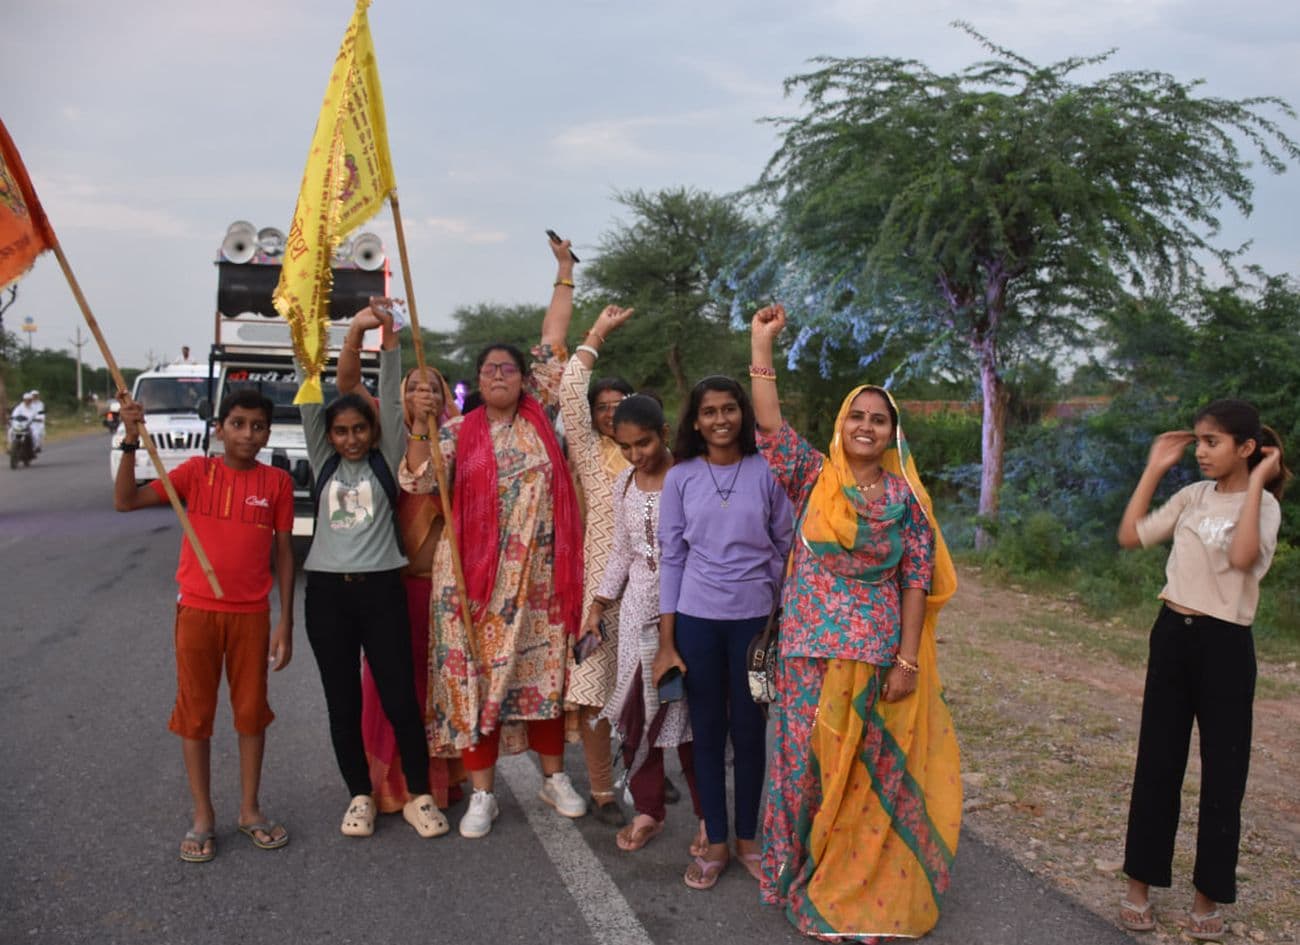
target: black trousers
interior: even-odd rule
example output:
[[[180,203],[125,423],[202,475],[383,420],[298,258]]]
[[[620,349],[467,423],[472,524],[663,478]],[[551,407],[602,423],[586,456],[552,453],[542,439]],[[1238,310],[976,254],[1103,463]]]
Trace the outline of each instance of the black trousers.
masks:
[[[1187,617],[1164,606],[1153,626],[1127,835],[1124,871],[1132,878],[1156,886],[1171,886],[1174,845],[1193,720],[1199,728],[1202,775],[1193,883],[1198,891],[1216,903],[1230,903],[1236,900],[1235,872],[1240,842],[1240,813],[1249,767],[1256,665],[1251,628],[1207,617]]]
[[[399,570],[348,575],[314,571],[307,574],[305,609],[307,635],[319,669],[327,705],[330,731],[337,762],[352,796],[374,792],[362,736],[361,652],[365,653],[385,715],[393,727],[405,779],[412,796],[429,793],[428,755],[421,708],[418,704],[415,690],[406,597]]]

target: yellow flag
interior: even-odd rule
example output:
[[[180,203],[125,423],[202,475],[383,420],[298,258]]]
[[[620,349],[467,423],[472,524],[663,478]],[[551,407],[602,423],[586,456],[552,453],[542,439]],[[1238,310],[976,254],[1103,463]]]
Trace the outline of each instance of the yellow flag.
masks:
[[[387,138],[382,94],[366,11],[371,0],[358,0],[330,77],[309,153],[285,251],[279,283],[273,295],[274,306],[290,325],[295,352],[307,376],[295,398],[295,403],[319,403],[323,400],[320,375],[328,355],[329,300],[332,283],[331,259],[338,245],[362,223],[374,215],[395,186]]]

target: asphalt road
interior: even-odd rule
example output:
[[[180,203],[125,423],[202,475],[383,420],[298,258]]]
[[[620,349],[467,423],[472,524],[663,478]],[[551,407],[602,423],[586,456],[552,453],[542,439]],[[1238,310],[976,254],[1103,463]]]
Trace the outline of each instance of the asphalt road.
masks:
[[[497,780],[503,813],[489,838],[420,840],[398,816],[381,818],[375,837],[361,841],[340,836],[338,823],[348,798],[330,751],[322,694],[299,614],[294,662],[272,680],[271,699],[278,718],[269,733],[262,805],[292,831],[289,847],[261,852],[235,831],[238,798],[235,741],[225,706],[218,716],[213,754],[219,856],[207,865],[182,864],[175,852],[190,812],[177,741],[165,728],[175,690],[171,634],[179,527],[167,507],[122,515],[112,510],[105,435],[52,444],[29,470],[0,468],[0,647],[0,945],[23,943],[373,943],[430,941],[497,944],[546,942],[618,945],[804,941],[775,908],[759,905],[753,880],[737,865],[708,894],[689,890],[680,881],[693,824],[687,806],[670,807],[668,829],[637,855],[618,852],[610,829],[587,818],[571,823],[536,800],[537,769],[526,755],[510,760]],[[998,851],[965,833],[942,920],[926,941],[934,943],[1101,945],[1132,940],[1045,886]],[[581,790],[587,785],[579,748],[570,747],[566,766]],[[464,803],[449,812],[454,826]]]

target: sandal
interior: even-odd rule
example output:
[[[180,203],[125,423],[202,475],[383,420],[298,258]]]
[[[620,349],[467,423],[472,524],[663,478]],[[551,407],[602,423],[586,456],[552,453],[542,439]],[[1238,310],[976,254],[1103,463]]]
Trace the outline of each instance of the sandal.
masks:
[[[289,836],[286,829],[280,823],[262,822],[247,824],[238,824],[239,832],[245,834],[258,849],[271,850],[278,849],[288,844]],[[259,838],[260,832],[270,839],[264,840]],[[281,831],[277,837],[275,831]]]
[[[211,861],[216,856],[215,834],[211,831],[199,831],[189,830],[184,836],[179,854],[180,860],[191,863],[205,863]],[[192,842],[198,845],[199,852],[195,853],[187,852],[184,848],[185,842]],[[203,852],[207,844],[211,844],[211,852]]]
[[[1202,914],[1190,910],[1187,917],[1187,924],[1184,930],[1190,938],[1203,941],[1221,941],[1225,934],[1225,927],[1218,908],[1208,913]]]
[[[688,866],[682,880],[688,887],[698,890],[709,890],[715,886],[721,873],[731,861],[729,857],[718,860],[709,860],[702,857],[696,856]]]
[[[741,863],[755,880],[762,881],[761,864],[762,854],[757,852],[743,854],[737,851],[737,856]]]
[[[637,815],[633,822],[616,833],[616,843],[619,849],[630,853],[641,849],[652,839],[663,831],[665,825],[663,821],[655,821],[651,818],[649,823],[641,819],[644,815]]]
[[[351,801],[341,825],[341,831],[345,836],[368,837],[372,835],[374,831],[376,810],[373,799],[368,795],[356,795]]]
[[[707,831],[704,823],[701,819],[699,828],[689,847],[689,852],[692,857],[702,857],[706,855],[710,844],[707,835]]]
[[[1151,901],[1140,907],[1123,898],[1120,903],[1119,921],[1128,931],[1152,931],[1155,927],[1156,923]]]
[[[432,796],[425,793],[412,799],[403,806],[403,817],[416,831],[422,838],[433,838],[449,832],[449,824],[445,817],[437,807]]]

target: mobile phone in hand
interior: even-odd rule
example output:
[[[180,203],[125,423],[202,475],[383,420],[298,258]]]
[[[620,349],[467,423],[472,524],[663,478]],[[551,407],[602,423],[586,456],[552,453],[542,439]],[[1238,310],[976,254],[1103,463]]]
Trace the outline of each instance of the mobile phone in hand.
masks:
[[[600,646],[604,639],[603,635],[593,633],[584,636],[578,640],[574,647],[574,661],[575,665],[580,664],[596,650]]]
[[[553,242],[558,243],[563,241],[561,237],[552,229],[546,229],[546,234]],[[570,255],[571,259],[574,263],[578,263],[581,261],[570,248]]]
[[[684,697],[684,677],[679,667],[673,665],[660,678],[657,683],[660,704],[678,701]]]

